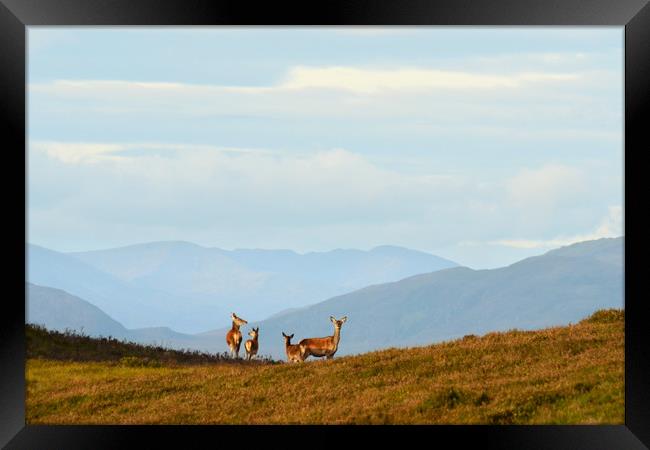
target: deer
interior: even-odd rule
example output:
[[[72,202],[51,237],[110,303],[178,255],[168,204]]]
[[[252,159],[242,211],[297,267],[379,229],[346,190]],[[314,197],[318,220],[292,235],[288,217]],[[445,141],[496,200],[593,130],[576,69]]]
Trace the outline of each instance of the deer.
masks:
[[[239,352],[240,346],[242,339],[242,335],[239,329],[241,325],[247,324],[247,321],[238,317],[234,312],[231,313],[232,325],[226,336],[226,342],[230,349],[231,356],[236,356],[234,357],[239,358]]]
[[[334,326],[334,335],[320,338],[307,338],[300,341],[299,345],[302,359],[306,359],[308,356],[321,357],[326,357],[326,359],[332,359],[337,350],[340,339],[340,329],[347,319],[347,315],[339,320],[335,319],[332,315],[330,319]]]
[[[257,354],[259,346],[258,342],[259,332],[259,327],[252,329],[248,334],[253,338],[248,340],[245,343],[245,348],[247,356],[247,360],[249,360]]]
[[[303,362],[304,360],[299,344],[292,345],[291,340],[294,336],[294,334],[288,335],[287,336],[283,331],[282,334],[285,340],[285,350],[287,357],[288,362],[291,363]]]

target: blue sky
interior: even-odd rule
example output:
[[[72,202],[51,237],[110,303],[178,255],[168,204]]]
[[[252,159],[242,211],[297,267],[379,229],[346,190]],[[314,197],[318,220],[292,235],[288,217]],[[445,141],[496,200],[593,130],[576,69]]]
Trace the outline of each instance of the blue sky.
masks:
[[[552,28],[394,27],[242,28],[238,27],[150,28],[28,27],[28,240],[61,251],[96,249],[155,240],[182,240],[224,248],[289,248],[301,252],[393,244],[435,253],[475,268],[493,268],[579,240],[623,235],[623,27]]]

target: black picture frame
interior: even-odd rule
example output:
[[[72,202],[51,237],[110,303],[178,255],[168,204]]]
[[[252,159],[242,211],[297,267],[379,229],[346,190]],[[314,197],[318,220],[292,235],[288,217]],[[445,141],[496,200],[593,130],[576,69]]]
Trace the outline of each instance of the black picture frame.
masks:
[[[246,445],[244,438],[262,442],[283,444],[297,439],[309,445],[322,437],[339,437],[351,432],[363,439],[417,444],[419,437],[426,446],[453,441],[456,449],[468,444],[481,448],[569,449],[637,449],[650,447],[650,349],[646,344],[646,324],[650,322],[642,294],[643,268],[636,265],[646,250],[644,235],[649,228],[643,213],[647,202],[644,195],[642,154],[650,148],[645,130],[650,98],[650,7],[647,0],[425,0],[332,0],[325,2],[267,2],[258,4],[228,0],[0,0],[0,107],[5,174],[2,178],[4,203],[11,213],[6,215],[5,259],[14,272],[5,279],[5,287],[11,286],[12,295],[5,295],[0,316],[0,445],[10,448],[121,448],[140,445],[136,439],[145,438],[149,449],[163,444],[186,448],[204,445],[223,446],[230,442]],[[467,426],[361,427],[316,426],[300,427],[148,426],[25,426],[25,367],[24,304],[19,299],[25,292],[26,184],[26,27],[31,25],[474,25],[524,26],[529,25],[616,26],[625,27],[625,269],[625,426]]]

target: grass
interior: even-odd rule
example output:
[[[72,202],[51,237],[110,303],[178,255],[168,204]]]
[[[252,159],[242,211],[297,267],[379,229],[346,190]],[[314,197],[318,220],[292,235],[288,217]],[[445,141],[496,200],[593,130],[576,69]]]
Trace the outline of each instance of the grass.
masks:
[[[247,362],[241,359],[231,358],[228,353],[216,354],[190,350],[175,350],[153,345],[144,345],[109,337],[95,338],[68,330],[64,332],[49,330],[38,325],[26,324],[27,359],[45,359],[71,361],[93,361],[118,362],[122,364],[138,366],[154,366],[186,364],[211,364],[218,363],[241,364],[250,364],[279,363],[267,357],[263,357],[251,362]]]
[[[526,332],[515,330],[478,337],[469,335],[461,339],[424,347],[394,349],[299,364],[235,363],[226,359],[181,364],[172,360],[156,359],[153,352],[146,357],[158,362],[152,365],[124,364],[121,360],[132,356],[122,355],[110,361],[47,359],[42,351],[27,361],[27,424],[267,424],[399,424],[624,424],[624,312],[615,309],[597,312],[578,324]]]

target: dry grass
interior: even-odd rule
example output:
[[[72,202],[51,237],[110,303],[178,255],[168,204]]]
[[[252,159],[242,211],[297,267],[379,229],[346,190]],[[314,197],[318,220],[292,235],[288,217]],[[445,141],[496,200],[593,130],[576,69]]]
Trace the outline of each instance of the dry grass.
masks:
[[[233,358],[227,353],[215,354],[191,350],[176,350],[154,345],[145,345],[110,337],[93,337],[68,330],[64,332],[47,329],[38,325],[29,324],[25,325],[27,348],[27,358],[73,361],[89,361],[118,362],[124,365],[159,367],[163,365],[228,363],[233,364],[267,364],[278,363],[268,357],[262,356],[251,362],[240,359]]]
[[[282,364],[235,365],[231,364],[165,365],[158,367],[136,367],[106,362],[71,362],[31,359],[27,363],[27,424],[211,424],[220,423],[255,424],[387,423],[432,424],[624,424],[624,315],[622,311],[609,310],[597,313],[578,324],[530,332],[491,333],[482,337],[468,336],[456,341],[404,350],[395,349],[294,365]]]

